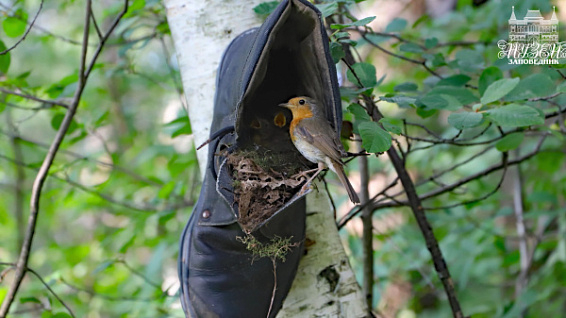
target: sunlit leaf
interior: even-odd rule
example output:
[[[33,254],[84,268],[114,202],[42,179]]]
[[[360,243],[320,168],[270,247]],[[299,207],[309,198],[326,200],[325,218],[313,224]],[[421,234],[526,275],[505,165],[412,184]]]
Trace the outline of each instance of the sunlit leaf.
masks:
[[[352,65],[353,73],[349,68],[347,72],[347,77],[350,82],[354,84],[369,88],[369,87],[373,87],[377,85],[376,72],[375,66],[371,64],[363,62]]]
[[[484,93],[481,98],[481,103],[485,105],[486,104],[496,101],[505,96],[510,92],[517,86],[519,82],[519,78],[515,78],[511,79],[504,79],[498,80],[489,85],[486,89]]]
[[[508,105],[489,110],[485,113],[489,119],[496,121],[499,125],[509,127],[521,127],[533,125],[539,125],[544,123],[544,119],[540,115],[540,113],[531,107],[525,105],[512,104]]]
[[[482,114],[474,112],[461,112],[459,113],[451,113],[448,118],[448,123],[454,127],[461,130],[466,128],[470,128],[478,126],[482,122],[483,118]]]
[[[381,128],[378,123],[370,121],[365,121],[359,124],[359,132],[362,139],[362,144],[365,149],[369,152],[374,153],[384,152],[388,150],[391,146],[392,139],[390,134]]]

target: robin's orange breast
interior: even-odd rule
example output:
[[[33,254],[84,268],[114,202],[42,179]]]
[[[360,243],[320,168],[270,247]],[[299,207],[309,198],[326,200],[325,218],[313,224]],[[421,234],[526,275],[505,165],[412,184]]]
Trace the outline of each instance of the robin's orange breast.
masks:
[[[313,117],[313,113],[311,111],[308,107],[304,106],[305,107],[299,107],[292,109],[293,116],[293,120],[291,121],[289,131],[290,129],[290,135],[293,142],[295,142],[295,141],[297,137],[295,134],[295,130],[300,121],[304,119]]]

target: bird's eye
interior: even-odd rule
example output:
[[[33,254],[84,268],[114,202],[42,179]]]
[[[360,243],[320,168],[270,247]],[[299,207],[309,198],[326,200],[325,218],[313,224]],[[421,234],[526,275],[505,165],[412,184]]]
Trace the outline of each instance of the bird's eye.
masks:
[[[306,100],[303,99],[299,100],[299,104],[302,105],[306,104],[305,103],[305,101]]]

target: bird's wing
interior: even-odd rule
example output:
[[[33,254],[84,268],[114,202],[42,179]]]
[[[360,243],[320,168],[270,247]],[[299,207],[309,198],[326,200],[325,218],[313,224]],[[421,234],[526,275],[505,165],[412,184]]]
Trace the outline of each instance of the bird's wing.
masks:
[[[296,127],[296,134],[323,152],[325,155],[334,160],[341,163],[341,157],[345,152],[342,145],[335,135],[335,133],[327,122],[319,123],[321,122],[316,122],[310,118],[302,120]]]

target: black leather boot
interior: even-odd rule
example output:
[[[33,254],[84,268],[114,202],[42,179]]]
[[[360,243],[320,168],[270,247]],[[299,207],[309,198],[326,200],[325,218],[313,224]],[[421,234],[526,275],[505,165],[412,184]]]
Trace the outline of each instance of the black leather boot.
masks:
[[[225,52],[217,76],[217,87],[208,156],[209,161],[199,198],[180,240],[179,273],[181,284],[181,301],[187,317],[275,317],[290,288],[303,252],[306,204],[304,196],[310,191],[295,193],[269,217],[244,231],[238,222],[239,210],[234,191],[234,178],[226,157],[240,150],[265,152],[284,161],[302,160],[289,138],[288,129],[290,114],[281,114],[282,109],[276,106],[294,96],[307,95],[323,102],[325,114],[334,128],[339,131],[341,120],[340,102],[334,65],[328,51],[328,40],[318,11],[310,3],[300,0],[284,0],[268,18],[260,28],[247,31],[235,38]],[[285,251],[281,254],[263,257],[257,253],[257,247],[275,245]]]

